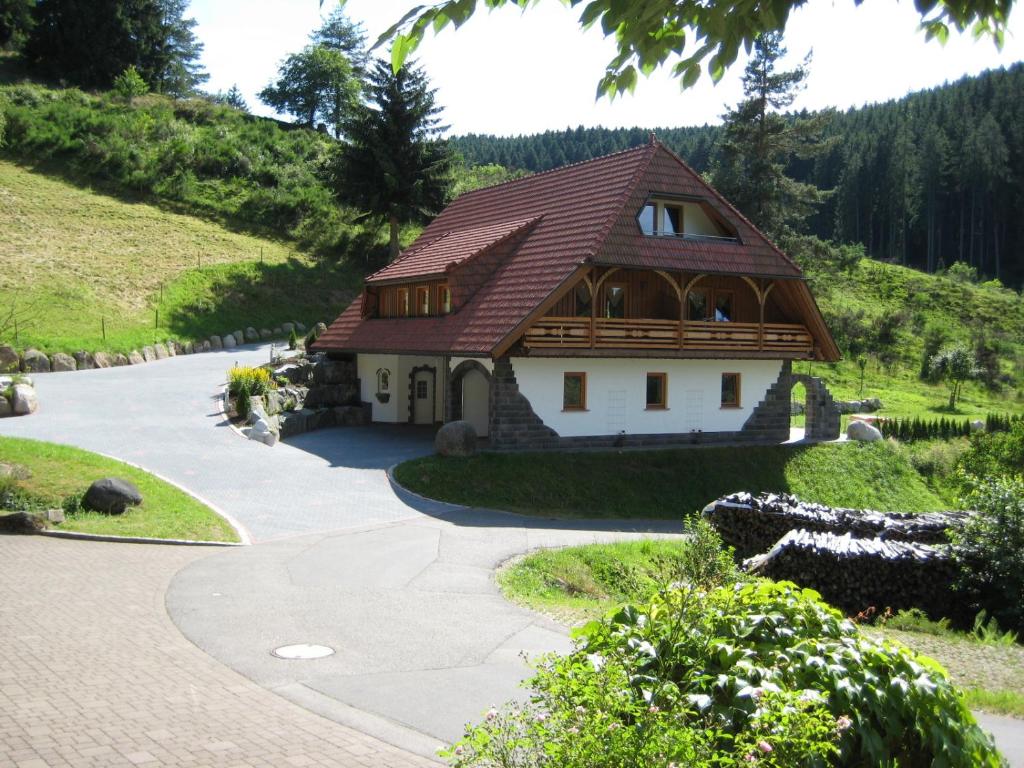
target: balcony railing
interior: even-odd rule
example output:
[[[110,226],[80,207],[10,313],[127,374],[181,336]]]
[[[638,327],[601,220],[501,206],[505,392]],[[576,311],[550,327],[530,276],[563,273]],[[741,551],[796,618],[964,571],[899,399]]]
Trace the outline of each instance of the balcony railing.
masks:
[[[813,351],[813,338],[804,325],[797,324],[685,321],[646,319],[566,318],[546,317],[534,323],[526,332],[524,342],[529,349],[633,349],[754,352],[765,351],[808,356]]]

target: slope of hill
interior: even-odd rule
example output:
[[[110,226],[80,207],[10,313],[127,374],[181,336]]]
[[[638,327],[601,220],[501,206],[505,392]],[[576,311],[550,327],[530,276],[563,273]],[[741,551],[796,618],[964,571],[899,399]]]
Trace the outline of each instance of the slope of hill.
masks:
[[[15,341],[13,324],[3,331],[5,310],[13,307],[18,321],[18,347],[35,346],[47,351],[104,350],[125,351],[171,337],[194,339],[251,325],[271,327],[292,319],[308,323],[332,318],[352,296],[360,276],[355,270],[318,263],[296,249],[294,244],[236,232],[209,221],[167,211],[149,204],[120,201],[0,160],[0,335],[4,341]]]
[[[874,396],[883,399],[886,415],[934,418],[948,413],[948,389],[943,383],[923,381],[919,376],[926,351],[933,353],[937,347],[959,344],[973,350],[984,364],[980,378],[967,384],[956,413],[980,417],[989,412],[1024,413],[1024,303],[1016,292],[992,283],[973,283],[960,271],[937,275],[863,258],[845,269],[830,265],[805,264],[815,296],[845,356],[837,365],[799,364],[799,370],[823,377],[838,398],[850,400]],[[858,356],[866,361],[862,387]]]

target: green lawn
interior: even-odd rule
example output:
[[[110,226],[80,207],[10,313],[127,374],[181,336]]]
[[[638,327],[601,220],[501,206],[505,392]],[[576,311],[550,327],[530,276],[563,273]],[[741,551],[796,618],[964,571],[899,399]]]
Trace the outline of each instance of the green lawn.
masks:
[[[65,522],[54,527],[58,529],[96,534],[232,542],[239,541],[237,533],[227,521],[186,493],[146,472],[109,458],[71,447],[20,438],[0,437],[0,462],[25,468],[32,474],[17,481],[16,493],[34,506],[50,508],[65,506],[68,497],[84,494],[93,481],[108,476],[120,477],[135,483],[143,497],[143,503],[117,516],[79,510],[68,515]]]
[[[581,546],[555,550],[542,550],[510,563],[499,572],[497,579],[504,594],[513,601],[571,626],[599,617],[623,603],[647,601],[661,586],[679,578],[678,557],[686,542],[658,540]],[[963,687],[971,708],[1024,717],[1024,645],[979,641],[970,634],[948,630],[940,634],[871,628],[865,631],[899,641],[939,661],[948,671],[956,684]]]
[[[503,509],[527,514],[581,517],[679,518],[688,516],[722,495],[738,491],[791,492],[806,500],[841,506],[912,512],[936,511],[949,508],[950,504],[929,488],[898,446],[882,442],[870,444],[853,443],[794,446],[696,448],[650,451],[503,454],[485,453],[464,460],[432,456],[405,462],[396,469],[397,480],[412,491],[428,497],[454,503]]]
[[[194,340],[251,326],[272,328],[286,321],[330,322],[355,295],[360,278],[356,271],[316,262],[288,243],[236,232],[214,222],[172,212],[150,204],[105,196],[6,162],[0,161],[0,261],[0,307],[15,306],[19,320],[17,348],[33,346],[48,352],[87,350],[127,351],[170,338]],[[14,343],[13,328],[0,329],[0,342]]]

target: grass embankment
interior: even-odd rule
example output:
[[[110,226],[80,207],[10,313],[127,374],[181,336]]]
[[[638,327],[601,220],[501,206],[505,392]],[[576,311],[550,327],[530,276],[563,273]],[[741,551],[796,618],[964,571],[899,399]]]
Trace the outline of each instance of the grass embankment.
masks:
[[[596,618],[625,602],[644,603],[662,587],[680,577],[679,561],[685,542],[660,540],[591,545],[555,550],[542,550],[512,563],[498,574],[498,582],[506,596],[518,603],[568,624],[575,624]],[[939,661],[950,673],[954,681],[965,690],[969,704],[972,708],[1024,717],[1024,646],[999,640],[980,640],[970,633],[956,632],[925,621],[927,631],[870,627],[865,630],[899,641]]]
[[[95,480],[110,476],[126,479],[136,485],[144,499],[142,505],[128,509],[123,515],[108,515],[76,508],[67,515],[65,522],[53,527],[62,530],[108,535],[212,541],[238,542],[238,534],[226,520],[186,493],[146,472],[115,460],[72,447],[19,438],[0,437],[0,462],[26,469],[29,476],[17,480],[13,492],[36,508],[75,507],[68,498],[81,496]]]
[[[885,442],[816,445],[577,453],[482,454],[459,461],[433,456],[402,463],[395,471],[399,483],[424,496],[453,503],[503,509],[527,514],[581,517],[684,518],[720,496],[737,491],[793,493],[806,500],[841,506],[919,512],[947,509],[949,504],[928,487],[897,446]]]
[[[831,269],[819,272],[811,270],[812,288],[835,336],[844,348],[852,342],[862,353],[847,354],[839,364],[794,363],[794,370],[822,377],[837,399],[850,400],[876,396],[882,400],[884,416],[934,418],[948,415],[948,388],[942,383],[930,383],[919,379],[926,337],[941,339],[941,345],[962,344],[973,350],[980,344],[989,348],[999,362],[993,387],[981,381],[967,382],[954,415],[964,418],[983,417],[987,412],[1024,413],[1024,304],[1019,293],[991,283],[976,283],[954,276],[932,274],[862,258],[852,270]],[[855,358],[861,354],[868,360],[863,381]]]
[[[33,346],[46,351],[104,350],[125,352],[169,338],[198,339],[250,326],[271,328],[286,321],[329,322],[355,294],[360,276],[353,270],[315,262],[290,244],[231,231],[216,223],[167,211],[152,205],[118,200],[0,161],[0,264],[0,307],[15,307],[19,322],[17,347]],[[9,328],[2,341],[13,342],[13,328]],[[106,341],[101,333],[105,318]]]

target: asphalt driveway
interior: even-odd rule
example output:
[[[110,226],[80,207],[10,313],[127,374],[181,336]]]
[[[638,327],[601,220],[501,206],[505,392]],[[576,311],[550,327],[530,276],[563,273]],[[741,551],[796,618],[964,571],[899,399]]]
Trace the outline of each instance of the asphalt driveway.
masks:
[[[268,359],[269,345],[164,360],[140,366],[36,376],[41,411],[31,417],[0,420],[0,433],[70,444],[133,462],[186,488],[235,521],[256,546],[209,551],[187,556],[166,589],[166,611],[186,638],[214,658],[257,683],[325,717],[427,757],[487,708],[521,693],[517,684],[529,672],[520,655],[568,648],[565,628],[503,600],[493,580],[493,570],[508,558],[535,548],[677,532],[678,523],[631,521],[624,530],[614,522],[542,520],[430,502],[392,488],[385,468],[432,450],[430,433],[402,427],[335,429],[311,433],[272,448],[243,439],[225,423],[218,400],[231,364],[258,364]],[[1019,721],[988,717],[985,722],[1017,767],[1024,752]],[[323,644],[335,653],[309,662],[272,657],[272,649],[294,643]],[[91,544],[88,556],[99,558],[137,545]],[[145,641],[128,642],[129,652],[145,656]],[[60,698],[61,693],[40,688],[37,699]],[[147,715],[144,695],[136,706],[139,717]],[[135,559],[133,567],[147,570],[146,560]],[[121,629],[132,641],[130,622]]]

